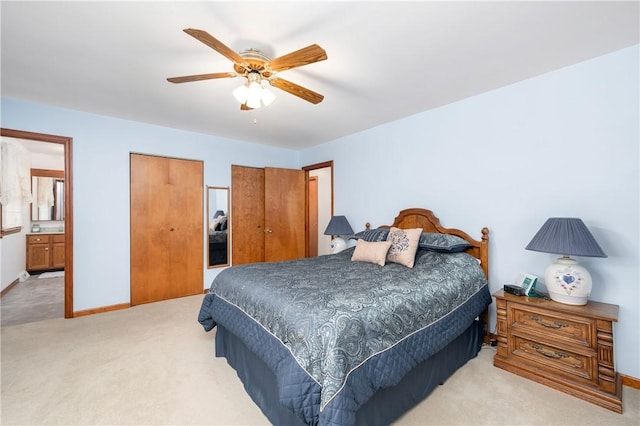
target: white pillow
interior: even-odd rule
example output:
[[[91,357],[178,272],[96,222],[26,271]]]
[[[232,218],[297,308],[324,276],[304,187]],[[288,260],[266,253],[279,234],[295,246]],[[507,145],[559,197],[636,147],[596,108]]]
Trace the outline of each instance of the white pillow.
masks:
[[[222,220],[226,218],[226,216],[222,215],[217,216],[219,217],[214,218],[210,224],[210,230],[215,231],[217,227],[220,223]]]
[[[387,261],[400,264],[410,268],[414,267],[415,255],[417,250],[422,228],[406,229],[402,229],[391,227],[390,231],[387,237],[387,241],[392,243],[387,254]]]
[[[374,263],[384,267],[388,250],[392,243],[387,241],[377,242],[370,242],[360,239],[357,243],[351,259],[353,261],[358,261]]]

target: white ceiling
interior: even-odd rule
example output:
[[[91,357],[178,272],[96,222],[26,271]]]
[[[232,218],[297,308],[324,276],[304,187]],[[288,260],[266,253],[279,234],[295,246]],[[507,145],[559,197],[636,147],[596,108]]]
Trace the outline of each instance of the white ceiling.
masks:
[[[164,1],[116,2],[1,1],[1,90],[2,96],[257,143],[296,149],[312,146],[446,104],[639,43],[639,2],[550,1],[522,2],[445,1],[437,2],[168,2]],[[328,60],[283,72],[278,76],[325,95],[324,102],[314,105],[273,87],[278,98],[270,107],[242,112],[230,92],[243,82],[239,79],[221,79],[179,84],[167,83],[166,77],[232,71],[231,61],[183,32],[185,28],[203,29],[236,51],[257,47],[274,58],[316,42],[327,51]]]

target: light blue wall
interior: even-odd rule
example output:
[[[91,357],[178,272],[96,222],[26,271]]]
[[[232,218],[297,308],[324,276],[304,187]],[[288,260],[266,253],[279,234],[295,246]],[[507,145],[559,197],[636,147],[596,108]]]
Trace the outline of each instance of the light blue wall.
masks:
[[[73,142],[74,282],[74,311],[121,304],[130,302],[129,223],[129,156],[131,152],[199,160],[204,161],[204,185],[230,186],[230,164],[262,167],[266,166],[298,168],[298,156],[296,152],[145,124],[2,98],[2,127],[72,137]],[[205,269],[203,273],[203,289],[208,287],[220,269]],[[207,194],[203,191],[205,204]]]
[[[609,257],[579,259],[591,272],[594,284],[591,299],[620,305],[619,323],[615,325],[615,354],[618,371],[640,379],[640,330],[639,167],[639,47],[635,46],[605,56],[318,146],[301,153],[302,165],[334,159],[334,209],[346,215],[354,228],[362,229],[368,220],[374,226],[389,224],[401,209],[412,207],[430,208],[441,219],[444,226],[463,229],[479,239],[482,226],[490,227],[490,284],[493,292],[513,280],[518,272],[528,272],[540,276],[556,256],[523,249],[547,218],[553,216],[581,217]]]

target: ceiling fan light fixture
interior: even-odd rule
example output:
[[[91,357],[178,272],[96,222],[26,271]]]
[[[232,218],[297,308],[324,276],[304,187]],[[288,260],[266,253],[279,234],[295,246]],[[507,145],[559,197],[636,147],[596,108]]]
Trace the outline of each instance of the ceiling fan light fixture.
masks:
[[[252,91],[250,86],[248,91],[249,93],[246,103],[247,107],[254,109],[260,108],[261,104],[260,93],[256,91]]]
[[[238,87],[239,88],[234,89],[232,93],[236,100],[242,104],[244,104],[247,102],[249,90],[247,85],[245,84],[244,84]]]
[[[264,88],[262,88],[262,101],[266,107],[267,106],[268,106],[274,101],[276,97],[274,93]]]
[[[252,72],[247,75],[248,82],[237,88],[232,92],[233,96],[242,104],[246,104],[246,106],[252,109],[260,108],[262,102],[265,106],[269,106],[274,101],[276,96],[271,92],[263,88],[261,82],[261,76],[257,73]]]
[[[261,99],[262,91],[262,87],[259,83],[255,82],[251,82],[249,85],[248,90],[248,98],[254,100],[252,99],[257,99],[258,101]]]
[[[259,50],[252,48],[238,53],[205,31],[192,28],[187,28],[183,31],[233,62],[234,72],[224,72],[201,74],[166,78],[170,83],[181,83],[243,76],[248,80],[246,84],[232,91],[234,96],[241,104],[241,110],[259,108],[261,103],[268,107],[275,99],[274,94],[262,88],[262,80],[267,80],[270,85],[311,103],[318,104],[325,98],[320,94],[289,81],[274,76],[280,72],[322,61],[327,59],[327,54],[319,45],[313,44],[290,53],[272,59]],[[259,94],[249,95],[249,87],[254,81],[258,86],[252,90]]]

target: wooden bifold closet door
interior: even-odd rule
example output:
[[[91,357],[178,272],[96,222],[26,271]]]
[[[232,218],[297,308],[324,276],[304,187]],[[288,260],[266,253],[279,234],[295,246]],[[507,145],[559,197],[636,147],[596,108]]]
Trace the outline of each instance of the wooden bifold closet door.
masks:
[[[138,154],[130,154],[130,207],[131,305],[139,304],[198,294],[203,292],[203,235],[204,229],[203,206],[203,161],[197,161]]]
[[[306,193],[305,172],[301,170],[268,167],[258,168],[232,165],[232,200],[232,263],[236,265],[256,262],[289,260],[305,257],[306,249]]]

